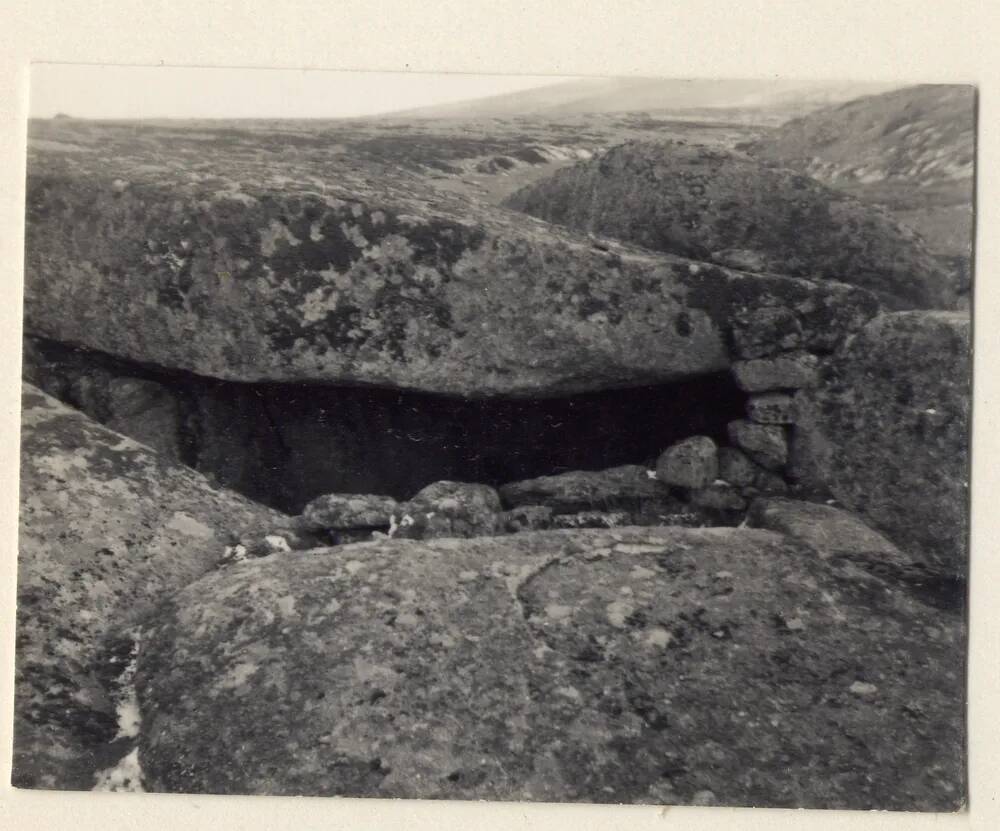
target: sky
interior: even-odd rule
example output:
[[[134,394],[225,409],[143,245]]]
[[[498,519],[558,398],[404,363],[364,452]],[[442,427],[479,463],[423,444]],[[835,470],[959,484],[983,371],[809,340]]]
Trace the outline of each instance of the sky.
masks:
[[[297,70],[89,65],[38,63],[32,66],[29,106],[31,117],[50,117],[58,113],[84,118],[311,118],[356,117],[505,93],[571,80],[557,76],[343,72],[320,70]]]

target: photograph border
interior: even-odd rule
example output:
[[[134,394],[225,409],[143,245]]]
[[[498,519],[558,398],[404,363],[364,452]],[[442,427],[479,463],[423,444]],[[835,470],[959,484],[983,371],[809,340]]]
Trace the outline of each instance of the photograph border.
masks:
[[[695,2],[667,4],[627,1],[602,5],[557,1],[529,11],[522,3],[420,5],[398,2],[346,3],[334,10],[313,2],[280,8],[257,1],[226,9],[180,0],[158,6],[137,2],[95,3],[44,1],[21,5],[21,17],[1,27],[0,148],[6,163],[0,170],[0,265],[9,299],[2,307],[4,402],[0,467],[4,547],[0,565],[0,682],[0,820],[11,827],[94,828],[130,820],[154,827],[234,825],[265,828],[344,827],[495,828],[660,828],[664,820],[687,827],[794,828],[987,828],[999,825],[1000,741],[999,605],[991,595],[1000,583],[1000,563],[990,550],[1000,530],[989,496],[1000,489],[1000,466],[989,464],[1000,449],[996,434],[1000,379],[989,374],[1000,345],[984,321],[997,318],[1000,293],[982,289],[997,282],[997,240],[983,237],[982,228],[999,227],[998,169],[997,59],[988,46],[996,41],[998,12],[987,18],[986,5],[970,0],[942,6],[930,1],[873,3],[826,0],[804,5],[753,0],[739,4]],[[31,60],[369,70],[492,72],[567,75],[653,75],[692,78],[818,78],[973,83],[979,87],[976,265],[972,540],[969,665],[970,807],[964,815],[934,815],[673,807],[448,803],[354,799],[101,794],[16,791],[9,786],[16,535],[25,126],[29,64]]]

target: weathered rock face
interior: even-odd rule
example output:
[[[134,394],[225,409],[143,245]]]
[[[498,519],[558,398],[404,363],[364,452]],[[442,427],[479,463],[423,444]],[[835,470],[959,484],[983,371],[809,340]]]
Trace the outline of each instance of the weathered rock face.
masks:
[[[851,564],[823,561],[805,547],[771,532],[745,529],[626,528],[619,531],[535,532],[493,539],[375,542],[255,560],[205,578],[169,599],[143,641],[136,678],[143,718],[139,752],[149,789],[173,791],[561,801],[649,802],[856,808],[953,809],[963,801],[963,677],[953,658],[961,643],[961,618],[935,611]]]
[[[363,528],[384,528],[390,525],[393,515],[400,515],[400,504],[390,497],[373,494],[326,494],[308,503],[296,523],[301,529],[313,531],[331,529],[343,530]]]
[[[729,426],[730,436],[733,442],[754,461],[768,469],[782,468],[788,460],[788,444],[784,429],[780,425],[755,423],[750,421],[742,420],[732,422]]]
[[[282,528],[288,518],[232,493],[211,489],[203,477],[104,427],[27,385],[23,396],[20,531],[19,539],[14,781],[17,786],[90,789],[104,749],[117,732],[114,703],[109,699],[104,681],[115,674],[102,640],[121,635],[168,592],[198,578],[218,561],[234,537]]]
[[[902,551],[856,516],[833,506],[783,498],[769,497],[754,500],[747,515],[749,526],[777,531],[805,544],[820,558],[847,561],[916,593],[924,601],[943,608],[960,609],[964,606],[964,586],[945,580],[927,569],[924,563]]]
[[[729,323],[734,316],[759,307],[785,307],[795,316],[825,319],[809,330],[842,335],[841,322],[870,315],[871,298],[841,285],[815,285],[746,274],[608,243],[596,248],[585,237],[440,190],[400,168],[352,165],[341,156],[308,163],[206,142],[198,170],[190,170],[190,156],[158,144],[155,160],[142,147],[143,127],[137,127],[135,149],[109,160],[96,153],[70,153],[51,148],[33,149],[29,167],[26,257],[26,327],[29,333],[136,361],[228,380],[367,384],[473,396],[551,395],[668,381],[725,368]],[[837,273],[846,280],[859,270]]]
[[[710,437],[696,436],[684,440],[666,449],[657,461],[656,474],[659,480],[668,485],[692,488],[701,488],[717,479],[718,471],[717,447]]]
[[[661,506],[672,501],[669,489],[650,475],[650,470],[640,465],[625,465],[599,471],[573,471],[562,474],[509,483],[500,488],[500,494],[507,507],[545,505],[558,514],[594,510],[609,510],[617,508],[640,509],[645,505]]]
[[[790,171],[770,168],[739,153],[675,143],[632,142],[613,148],[601,157],[562,170],[513,194],[505,204],[549,221],[642,245],[648,248],[753,271],[773,272],[812,279],[844,281],[873,290],[889,308],[948,308],[955,303],[948,276],[916,234],[884,214],[814,180]]]
[[[441,481],[433,483],[422,489],[401,507],[404,515],[396,535],[402,538],[427,539],[438,537],[470,537],[491,535],[497,531],[501,503],[499,493],[492,487],[476,483]]]
[[[970,319],[962,313],[912,312],[883,315],[870,322],[842,352],[830,359],[820,388],[798,393],[800,411],[797,452],[844,506],[858,513],[931,568],[959,577],[966,575],[969,510],[969,461],[971,389]]]

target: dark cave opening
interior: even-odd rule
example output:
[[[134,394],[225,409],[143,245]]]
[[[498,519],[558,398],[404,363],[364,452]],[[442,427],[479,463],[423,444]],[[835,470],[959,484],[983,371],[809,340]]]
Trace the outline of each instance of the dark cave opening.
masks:
[[[693,435],[707,435],[725,444],[727,422],[744,417],[746,398],[727,371],[669,383],[552,398],[471,399],[380,388],[330,386],[300,383],[236,383],[135,365],[99,354],[34,339],[27,378],[120,432],[143,432],[141,421],[153,411],[132,404],[133,413],[116,414],[114,397],[100,392],[116,379],[133,378],[158,385],[157,424],[176,424],[176,457],[225,486],[287,513],[298,513],[309,500],[330,492],[377,493],[405,499],[430,482],[446,479],[494,485],[573,470],[595,470],[626,464],[654,465],[656,457],[672,443]]]

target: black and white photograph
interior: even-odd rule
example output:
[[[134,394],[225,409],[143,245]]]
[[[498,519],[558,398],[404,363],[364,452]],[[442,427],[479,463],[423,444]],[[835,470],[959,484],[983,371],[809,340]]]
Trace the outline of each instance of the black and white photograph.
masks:
[[[955,812],[967,808],[967,671],[977,86],[934,81],[556,76],[39,64],[31,67],[24,216],[23,354],[12,785],[20,789],[148,793]]]

